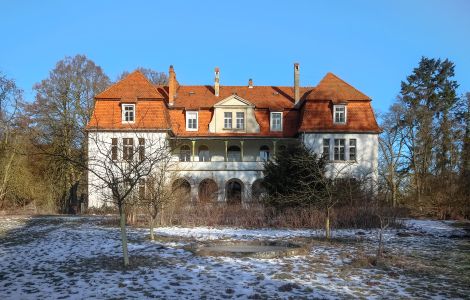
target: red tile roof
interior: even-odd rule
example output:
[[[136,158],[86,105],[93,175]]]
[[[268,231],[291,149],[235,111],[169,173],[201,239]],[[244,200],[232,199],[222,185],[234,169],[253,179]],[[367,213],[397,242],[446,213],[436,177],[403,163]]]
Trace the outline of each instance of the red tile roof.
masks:
[[[120,99],[127,102],[137,101],[139,99],[163,99],[163,96],[154,85],[151,84],[145,76],[139,71],[135,71],[123,79],[99,94],[94,97],[97,99]]]
[[[95,110],[87,128],[112,129],[171,129],[177,136],[247,136],[270,137],[294,137],[300,132],[380,132],[370,103],[371,99],[332,73],[328,73],[316,87],[300,87],[301,100],[300,106],[294,105],[294,88],[286,86],[255,86],[251,89],[247,86],[220,86],[220,95],[216,98],[213,86],[206,85],[194,86],[178,86],[173,105],[169,105],[168,86],[156,86],[151,84],[142,73],[136,71],[96,96]],[[213,115],[213,105],[234,94],[254,104],[255,108],[255,117],[260,126],[260,133],[209,133],[208,128]],[[122,124],[120,104],[129,102],[136,103],[136,123],[131,125]],[[347,104],[347,123],[343,125],[333,124],[333,114],[332,105],[339,102]],[[199,109],[199,126],[198,131],[186,132],[185,119],[185,113],[187,109]],[[271,132],[269,118],[272,110],[279,111],[284,111],[283,132]]]

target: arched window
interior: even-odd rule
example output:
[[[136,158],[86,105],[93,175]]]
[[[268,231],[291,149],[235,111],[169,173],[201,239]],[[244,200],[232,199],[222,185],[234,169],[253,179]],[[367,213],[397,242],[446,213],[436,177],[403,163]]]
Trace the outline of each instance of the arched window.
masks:
[[[199,145],[198,151],[199,161],[202,162],[211,161],[211,159],[209,149],[207,146],[203,145],[201,145],[200,147]]]
[[[263,181],[262,179],[258,179],[254,181],[252,185],[252,200],[254,201],[258,201],[262,200],[262,198],[266,196],[266,189],[263,183]]]
[[[191,199],[191,186],[189,182],[185,179],[181,178],[177,178],[172,184],[172,188],[173,196],[175,196],[175,200],[179,203],[189,203]]]
[[[180,161],[185,162],[187,162],[191,160],[191,150],[189,146],[187,145],[182,145],[180,149]]]
[[[241,161],[241,152],[240,147],[236,146],[230,146],[228,149],[228,154],[227,152],[228,160],[229,161]]]
[[[260,160],[263,161],[268,161],[270,157],[270,150],[268,146],[264,145],[260,147]]]
[[[207,179],[202,180],[200,184],[199,185],[199,189],[198,194],[200,203],[213,203],[217,201],[218,195],[218,187],[216,183],[213,179],[205,178]]]
[[[238,179],[230,179],[226,184],[226,200],[227,204],[239,204],[242,202],[244,187],[243,183]]]

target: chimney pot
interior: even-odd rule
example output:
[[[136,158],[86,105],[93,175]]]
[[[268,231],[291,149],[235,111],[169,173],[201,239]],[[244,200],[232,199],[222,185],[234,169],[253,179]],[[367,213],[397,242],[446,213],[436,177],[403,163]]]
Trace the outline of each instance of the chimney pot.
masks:
[[[248,82],[248,86],[249,88],[253,88],[253,80],[250,78]]]
[[[220,86],[219,80],[220,80],[219,76],[220,72],[218,67],[215,67],[215,73],[214,90],[215,96],[217,97],[219,96]]]
[[[169,105],[173,105],[174,104],[174,100],[176,97],[176,92],[179,86],[179,84],[177,80],[176,79],[176,73],[175,73],[173,65],[170,65],[169,70],[169,81],[168,85],[169,89],[169,95],[168,93],[169,99],[168,98]]]

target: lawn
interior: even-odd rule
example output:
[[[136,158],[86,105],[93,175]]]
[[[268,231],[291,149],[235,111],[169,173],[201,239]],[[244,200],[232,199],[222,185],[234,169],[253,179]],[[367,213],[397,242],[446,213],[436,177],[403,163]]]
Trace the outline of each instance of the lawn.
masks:
[[[0,299],[11,299],[158,298],[198,299],[229,298],[251,299],[278,298],[424,298],[468,298],[470,294],[470,241],[464,228],[453,226],[452,222],[405,220],[406,228],[386,231],[386,251],[384,259],[377,262],[374,257],[377,246],[377,230],[335,230],[333,241],[324,241],[321,231],[308,230],[212,228],[203,227],[191,228],[166,227],[157,229],[158,239],[154,242],[148,241],[148,229],[128,228],[131,267],[123,270],[119,228],[107,225],[112,217],[26,216],[1,216],[0,221]],[[203,243],[209,240],[275,240],[309,244],[309,253],[305,255],[270,259],[250,258],[197,256],[185,249],[195,243]]]

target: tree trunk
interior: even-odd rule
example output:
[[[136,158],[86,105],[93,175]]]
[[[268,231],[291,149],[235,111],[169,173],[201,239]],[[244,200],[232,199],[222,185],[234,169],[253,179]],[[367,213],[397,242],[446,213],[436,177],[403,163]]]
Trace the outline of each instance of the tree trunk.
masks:
[[[330,208],[327,208],[326,213],[325,227],[326,233],[326,239],[330,239]]]
[[[119,204],[120,223],[121,235],[123,254],[124,262],[124,266],[128,266],[129,265],[128,248],[127,242],[126,225],[126,217],[125,212],[122,203],[120,206]]]
[[[149,226],[150,232],[150,240],[152,240],[152,242],[155,238],[154,234],[154,230],[155,218],[152,216],[150,216]]]

